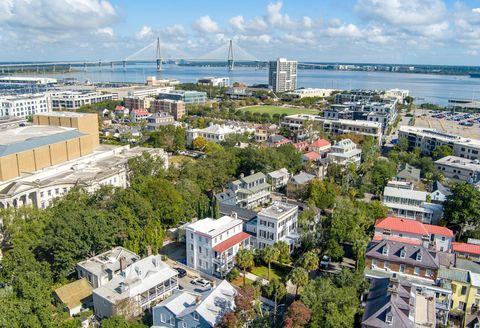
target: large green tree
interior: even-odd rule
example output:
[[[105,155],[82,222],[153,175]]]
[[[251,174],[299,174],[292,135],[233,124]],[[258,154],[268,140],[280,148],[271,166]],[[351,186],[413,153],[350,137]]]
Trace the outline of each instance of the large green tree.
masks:
[[[235,261],[238,266],[243,270],[243,286],[245,286],[246,280],[246,272],[247,268],[254,266],[254,258],[253,253],[251,250],[245,249],[240,249],[237,253],[235,257]]]
[[[471,185],[466,183],[457,183],[452,186],[451,190],[452,194],[448,196],[443,205],[444,207],[444,216],[449,226],[456,230],[458,234],[457,238],[461,238],[467,226],[479,227],[480,223],[480,191]]]
[[[278,260],[280,255],[280,251],[276,248],[272,246],[268,246],[263,250],[262,254],[262,258],[265,263],[267,263],[268,269],[268,280],[270,280],[271,267],[271,263]]]

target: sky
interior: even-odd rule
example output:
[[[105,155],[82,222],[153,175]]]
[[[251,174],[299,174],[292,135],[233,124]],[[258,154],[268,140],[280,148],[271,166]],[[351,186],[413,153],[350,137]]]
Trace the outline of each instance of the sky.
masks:
[[[226,58],[228,40],[233,39],[237,59],[270,60],[281,56],[302,61],[415,64],[475,65],[480,64],[480,0],[291,0],[275,1],[245,0],[241,1],[197,0],[166,1],[162,0],[0,0],[0,61],[93,60],[154,59],[155,51],[151,45],[158,36],[161,40],[162,56],[168,58]]]

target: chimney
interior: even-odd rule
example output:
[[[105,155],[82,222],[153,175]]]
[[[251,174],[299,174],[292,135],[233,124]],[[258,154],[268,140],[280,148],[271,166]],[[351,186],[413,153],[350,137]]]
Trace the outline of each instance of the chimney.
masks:
[[[231,212],[231,217],[235,219],[239,218],[238,217],[236,212],[234,211]]]
[[[121,258],[120,256],[120,271],[123,272],[124,272],[124,271],[126,268],[126,257],[122,256]]]
[[[198,296],[195,298],[195,302],[197,305],[200,304],[201,300],[201,298],[202,297]]]
[[[240,175],[240,179],[244,178],[244,173],[241,173]]]
[[[396,273],[394,273],[390,279],[388,290],[389,294],[393,296],[398,294],[399,279]]]
[[[254,173],[256,172],[252,169],[251,171],[250,169],[250,175],[256,174]]]
[[[152,249],[150,245],[148,245],[146,249],[146,253],[147,257],[152,255]]]

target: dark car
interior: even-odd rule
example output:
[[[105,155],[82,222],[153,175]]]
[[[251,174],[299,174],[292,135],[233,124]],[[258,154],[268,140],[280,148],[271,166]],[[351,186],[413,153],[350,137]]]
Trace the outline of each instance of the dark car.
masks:
[[[178,272],[178,277],[181,278],[185,277],[187,274],[186,270],[182,268],[176,267],[177,268],[173,268]]]

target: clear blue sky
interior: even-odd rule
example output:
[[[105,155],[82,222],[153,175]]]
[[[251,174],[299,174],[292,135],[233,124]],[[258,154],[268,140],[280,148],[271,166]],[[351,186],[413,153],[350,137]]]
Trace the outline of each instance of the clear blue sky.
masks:
[[[117,60],[126,58],[154,41],[157,36],[161,38],[163,54],[167,57],[198,58],[219,48],[212,56],[223,56],[225,44],[232,38],[246,53],[237,52],[239,57],[250,57],[265,60],[281,56],[304,61],[331,61],[430,64],[478,65],[480,61],[480,0],[455,1],[451,0],[300,0],[266,1],[251,0],[237,1],[204,0],[200,1],[118,0],[46,0],[40,1],[2,0],[0,7],[0,61],[39,60]],[[150,47],[132,58],[137,59],[152,59],[155,51]]]

